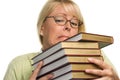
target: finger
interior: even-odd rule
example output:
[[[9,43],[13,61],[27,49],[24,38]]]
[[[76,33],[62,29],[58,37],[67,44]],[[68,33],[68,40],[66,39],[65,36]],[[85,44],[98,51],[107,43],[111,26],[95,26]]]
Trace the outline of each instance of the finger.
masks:
[[[101,77],[101,78],[93,79],[93,80],[111,80],[109,77]],[[113,79],[112,79],[113,80]]]
[[[37,66],[35,70],[34,69],[33,73],[31,77],[36,78],[43,64],[43,61],[40,61],[40,62]]]
[[[88,73],[100,76],[110,76],[110,78],[113,74],[112,71],[107,69],[103,70],[93,69],[86,69],[85,72]]]
[[[52,79],[54,75],[53,74],[49,74],[43,77],[39,79],[41,80],[47,80]]]
[[[105,74],[102,70],[92,69],[86,69],[85,71],[86,73],[93,74],[99,76],[104,76]]]
[[[103,69],[108,69],[109,67],[109,65],[104,62],[104,61],[93,58],[88,58],[88,61],[97,65]]]

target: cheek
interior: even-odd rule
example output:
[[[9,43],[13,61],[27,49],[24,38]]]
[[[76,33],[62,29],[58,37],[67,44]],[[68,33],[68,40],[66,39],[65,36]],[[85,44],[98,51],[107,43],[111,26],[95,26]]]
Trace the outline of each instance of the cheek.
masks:
[[[72,29],[71,34],[71,36],[78,34],[78,29]]]
[[[49,45],[53,45],[57,43],[58,42],[57,37],[57,35],[61,33],[61,29],[58,28],[58,26],[53,26],[51,25],[50,27],[50,25],[46,27],[44,31],[44,37],[46,41],[47,41]]]
[[[49,34],[46,34],[46,41],[49,43],[47,44],[51,46],[57,43],[58,42],[57,38],[57,34],[58,33],[54,32],[54,30],[52,30],[47,33]]]
[[[56,23],[51,20],[47,21],[46,20],[45,27],[44,31],[48,34],[53,35],[54,33],[54,35],[58,32],[60,31],[60,27],[55,24]]]
[[[60,33],[61,33],[61,29],[57,28],[53,28],[49,29],[49,30],[48,34],[50,39],[54,42],[57,38]],[[56,27],[58,26],[53,26]]]

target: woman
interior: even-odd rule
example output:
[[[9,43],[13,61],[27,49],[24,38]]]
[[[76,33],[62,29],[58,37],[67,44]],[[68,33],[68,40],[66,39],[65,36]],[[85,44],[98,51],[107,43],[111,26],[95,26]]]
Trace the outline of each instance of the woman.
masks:
[[[62,41],[80,32],[85,32],[85,29],[83,19],[78,6],[72,1],[70,0],[48,0],[48,1],[43,8],[39,16],[38,22],[37,27],[38,25],[38,32],[40,39],[40,40],[42,44],[42,50],[45,50],[50,47],[61,41]],[[36,80],[37,75],[39,72],[41,68],[44,63],[41,61],[35,70],[34,68],[30,65],[34,62],[30,59],[32,58],[39,53],[30,53],[32,54],[28,54],[21,56],[20,56],[14,59],[10,64],[6,73],[4,80]],[[104,57],[105,62],[95,59],[91,58],[87,60],[90,60],[88,61],[95,64],[102,68],[102,70],[93,70],[87,69],[86,72],[92,74],[98,75],[99,76],[103,76],[95,80],[119,80],[118,76],[117,75],[114,70],[109,63],[105,63],[107,62],[106,57]],[[48,80],[53,78],[54,76],[54,74],[49,74],[45,76],[40,78],[40,80]],[[34,70],[32,73],[33,68]]]

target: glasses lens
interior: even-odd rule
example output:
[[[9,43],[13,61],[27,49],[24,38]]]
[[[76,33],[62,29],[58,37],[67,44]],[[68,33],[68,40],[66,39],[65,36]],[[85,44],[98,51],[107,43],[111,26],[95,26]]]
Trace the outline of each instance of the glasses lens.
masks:
[[[71,22],[70,22],[72,27],[78,27],[79,25],[79,20],[75,19],[72,19]]]
[[[79,21],[79,20],[74,18],[70,20],[68,20],[66,18],[62,16],[54,16],[54,19],[56,23],[62,26],[66,24],[67,22],[68,21],[70,22],[71,27],[79,27],[80,22]]]
[[[55,16],[54,18],[56,23],[60,25],[64,25],[66,21],[66,19],[64,17],[60,16]]]

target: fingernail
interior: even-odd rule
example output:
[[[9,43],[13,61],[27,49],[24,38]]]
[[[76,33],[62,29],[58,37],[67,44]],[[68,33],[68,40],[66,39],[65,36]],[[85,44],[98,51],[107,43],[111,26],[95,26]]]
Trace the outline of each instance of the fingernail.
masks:
[[[92,61],[94,59],[92,58],[88,58],[89,61]]]
[[[50,73],[49,76],[50,79],[54,78],[54,74],[52,73]]]
[[[90,72],[90,70],[86,69],[85,72]]]
[[[43,61],[40,61],[39,65],[42,65],[43,63]]]

